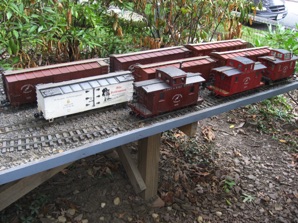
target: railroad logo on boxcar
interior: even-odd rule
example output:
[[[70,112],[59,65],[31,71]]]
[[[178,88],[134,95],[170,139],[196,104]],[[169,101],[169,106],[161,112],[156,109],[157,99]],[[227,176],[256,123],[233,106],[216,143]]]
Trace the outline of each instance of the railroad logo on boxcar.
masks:
[[[288,68],[288,66],[284,66],[282,70],[283,73],[285,74],[287,72]]]
[[[26,84],[22,86],[21,89],[22,93],[26,94],[30,93],[35,90],[35,87],[31,84]]]
[[[180,103],[183,97],[182,94],[177,94],[173,96],[172,99],[173,103],[176,104]]]
[[[244,87],[244,88],[248,88],[247,87],[250,81],[250,77],[246,77],[246,79],[245,77],[243,81]]]

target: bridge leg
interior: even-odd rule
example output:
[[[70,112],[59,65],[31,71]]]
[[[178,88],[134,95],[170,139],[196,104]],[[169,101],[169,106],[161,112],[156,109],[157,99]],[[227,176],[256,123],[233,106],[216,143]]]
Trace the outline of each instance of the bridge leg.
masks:
[[[157,193],[158,185],[158,167],[160,154],[161,134],[161,133],[142,139],[138,141],[138,168],[143,179],[146,185],[146,189],[142,192],[141,191],[141,196],[146,200],[156,197]]]
[[[191,137],[195,135],[197,130],[198,123],[196,122],[193,123],[179,127],[177,128],[186,134],[187,136]]]

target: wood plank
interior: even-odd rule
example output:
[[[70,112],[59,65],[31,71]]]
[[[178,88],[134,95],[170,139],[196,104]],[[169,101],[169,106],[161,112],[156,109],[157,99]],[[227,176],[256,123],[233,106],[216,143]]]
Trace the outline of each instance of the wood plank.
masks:
[[[160,151],[161,133],[142,139],[138,141],[138,167],[140,171],[142,177],[146,185],[146,190],[144,190],[141,194],[141,195],[145,200],[149,200],[157,195],[158,183],[158,165],[159,163]]]
[[[198,122],[193,122],[193,123],[179,127],[177,128],[180,130],[186,134],[186,135],[190,137],[195,136],[197,130]]]
[[[70,163],[42,172],[38,173],[34,175],[21,179],[17,181],[6,184],[0,187],[0,211],[1,211],[34,189],[47,180],[71,164],[72,163]]]
[[[134,189],[137,194],[145,190],[146,188],[146,186],[144,181],[139,171],[135,162],[132,158],[127,150],[127,149],[122,146],[120,148],[119,146],[116,150],[123,165],[125,169],[129,179]]]

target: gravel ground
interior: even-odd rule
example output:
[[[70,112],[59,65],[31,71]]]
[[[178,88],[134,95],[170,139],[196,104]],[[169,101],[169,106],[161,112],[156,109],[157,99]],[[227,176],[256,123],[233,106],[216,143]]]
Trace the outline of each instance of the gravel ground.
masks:
[[[199,122],[196,137],[189,138],[177,130],[165,132],[162,137],[161,156],[159,170],[158,197],[145,202],[133,189],[120,162],[116,152],[95,155],[78,161],[3,211],[2,210],[0,222],[85,222],[198,222],[298,222],[298,195],[297,148],[294,148],[284,140],[273,139],[272,135],[260,132],[252,118],[246,115],[245,109],[240,109],[207,119]],[[282,134],[293,134],[297,141],[298,126],[295,122],[288,124],[281,122],[275,122],[276,129],[283,130]],[[127,148],[135,159],[138,150],[135,144],[128,144]]]

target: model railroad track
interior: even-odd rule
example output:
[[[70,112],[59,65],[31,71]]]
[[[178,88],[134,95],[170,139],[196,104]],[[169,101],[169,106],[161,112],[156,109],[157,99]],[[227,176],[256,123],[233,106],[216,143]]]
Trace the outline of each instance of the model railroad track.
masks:
[[[123,116],[124,112],[128,113],[127,109],[122,109],[108,108],[101,112],[97,112],[98,117],[104,113],[108,114],[112,114],[113,120],[112,122],[106,123],[110,126],[100,125],[94,122],[86,125],[79,128],[47,134],[36,134],[37,131],[30,131],[31,128],[33,130],[32,123],[25,127],[19,127],[18,130],[28,128],[31,133],[23,137],[4,139],[0,140],[0,153],[19,151],[23,151],[33,149],[41,149],[47,147],[59,147],[67,145],[71,146],[73,144],[81,144],[88,140],[91,141],[106,138],[119,133],[131,130],[155,123],[157,123],[169,119],[175,118],[213,106],[231,101],[245,96],[249,96],[262,91],[270,89],[289,83],[289,80],[276,83],[270,86],[266,85],[260,88],[234,95],[227,98],[221,97],[217,97],[208,91],[202,91],[205,100],[201,105],[189,107],[154,117],[143,120],[138,119],[134,117],[128,118],[128,116]],[[75,116],[65,120],[71,122],[78,121],[82,121],[81,118],[87,118],[96,114],[92,112],[87,115],[83,114],[79,116]],[[10,130],[6,127],[1,127],[0,130],[5,131],[16,131],[13,129]],[[41,120],[40,125],[50,124],[47,121]],[[35,127],[39,127],[39,124],[34,123]],[[65,124],[63,119],[60,124]]]
[[[20,122],[7,125],[0,126],[0,134],[6,134],[11,132],[15,132],[23,130],[25,130],[29,132],[34,132],[38,131],[42,128],[45,128],[53,124],[62,125],[66,125],[71,122],[78,121],[83,118],[85,119],[89,119],[90,117],[94,117],[99,116],[105,113],[112,113],[117,111],[121,106],[120,105],[116,105],[112,107],[103,108],[99,110],[91,110],[83,113],[79,113],[68,117],[66,118],[59,118],[54,121],[54,123],[49,122],[43,119],[34,119],[22,121]],[[33,113],[32,116],[33,118]]]
[[[267,91],[265,90],[273,89],[286,84],[293,82],[293,80],[282,80],[284,81],[279,81],[270,85],[265,85],[261,87],[229,96],[230,97],[222,97],[214,95],[213,93],[207,90],[205,90],[201,91],[201,95],[204,99],[204,100],[200,105],[188,107],[176,111],[170,112],[148,119],[143,120],[144,125],[150,124],[150,123],[154,122],[156,123],[165,120],[185,115],[192,112],[196,112],[210,107],[229,102],[243,97],[252,95],[258,92]]]
[[[81,143],[88,140],[92,140],[92,141],[96,139],[105,138],[114,134],[119,134],[120,132],[127,131],[130,126],[126,125],[126,130],[115,123],[113,125],[107,126],[101,125],[87,126],[69,131],[63,131],[52,134],[40,135],[34,134],[31,136],[27,135],[23,137],[20,137],[12,139],[8,139],[0,140],[1,149],[0,153],[29,150],[32,149],[42,149],[46,147],[59,147],[73,144],[77,143]]]

